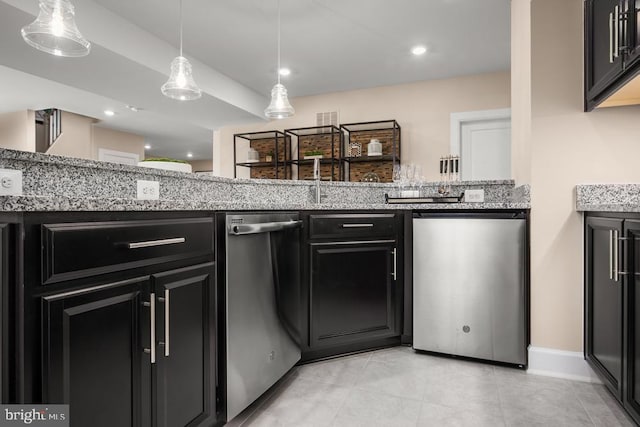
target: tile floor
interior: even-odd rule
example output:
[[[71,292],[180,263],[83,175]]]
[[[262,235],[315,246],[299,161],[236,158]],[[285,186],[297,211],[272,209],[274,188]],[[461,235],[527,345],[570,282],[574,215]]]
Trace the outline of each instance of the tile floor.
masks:
[[[415,353],[410,347],[395,347],[296,367],[259,400],[228,424],[233,427],[292,426],[346,426],[350,427],[397,426],[528,426],[630,426],[634,425],[602,385],[584,383],[527,374],[520,370]]]

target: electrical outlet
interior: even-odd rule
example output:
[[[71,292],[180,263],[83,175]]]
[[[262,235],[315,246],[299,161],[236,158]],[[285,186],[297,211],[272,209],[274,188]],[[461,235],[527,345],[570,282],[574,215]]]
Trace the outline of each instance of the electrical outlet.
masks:
[[[22,195],[22,170],[0,169],[0,195],[3,196],[12,195],[16,196]]]
[[[472,190],[465,190],[464,197],[464,201],[470,203],[480,203],[484,202],[484,190],[482,189],[474,189]]]
[[[137,180],[137,200],[158,200],[160,191],[159,182],[157,181]]]

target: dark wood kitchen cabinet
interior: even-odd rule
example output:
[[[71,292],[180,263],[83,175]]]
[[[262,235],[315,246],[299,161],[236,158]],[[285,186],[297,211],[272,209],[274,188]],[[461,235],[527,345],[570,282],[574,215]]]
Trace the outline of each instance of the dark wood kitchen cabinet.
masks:
[[[628,329],[628,335],[629,339],[627,357],[627,374],[625,378],[627,382],[624,405],[632,416],[635,421],[640,424],[640,217],[632,220],[625,220],[624,227],[624,234],[626,245],[624,264],[628,269],[626,277],[629,304]]]
[[[592,100],[604,91],[623,71],[623,55],[619,55],[619,50],[615,51],[614,40],[620,40],[621,28],[619,24],[622,4],[621,0],[586,0],[585,5],[585,47],[586,87],[587,99]],[[614,16],[617,11],[618,33],[615,33],[615,20]]]
[[[219,424],[216,408],[216,301],[213,218],[204,214],[187,217],[178,213],[164,214],[132,214],[26,214],[20,225],[24,234],[24,269],[21,273],[25,282],[24,303],[17,305],[16,327],[25,331],[24,336],[15,340],[11,349],[19,355],[13,366],[19,371],[12,386],[14,402],[66,403],[70,405],[72,426],[209,426]]]
[[[585,358],[609,390],[622,404],[636,422],[640,424],[640,245],[640,214],[601,214],[593,213],[586,216],[585,227]]]
[[[640,63],[638,59],[640,55],[640,0],[585,0],[585,31],[584,35],[585,75],[585,110],[590,111],[627,83],[640,72]]]
[[[599,373],[607,387],[619,400],[622,395],[623,335],[623,288],[613,273],[614,247],[614,236],[622,234],[623,223],[621,219],[589,217],[586,222],[586,260],[585,264],[586,272],[586,284],[585,301],[586,325],[585,356],[592,367]]]
[[[43,298],[43,390],[42,401],[49,403],[69,403],[72,410],[72,423],[79,426],[90,425],[98,427],[150,425],[150,403],[149,398],[150,364],[143,362],[143,341],[142,332],[149,329],[149,316],[142,313],[143,302],[149,294],[150,282],[146,277],[102,285],[94,288],[61,293]]]
[[[305,283],[303,293],[303,307],[309,307],[303,322],[307,336],[303,344],[303,361],[345,353],[400,343],[402,290],[402,241],[401,237],[402,219],[394,213],[340,214],[312,214],[307,218],[308,228],[308,256],[305,262]]]

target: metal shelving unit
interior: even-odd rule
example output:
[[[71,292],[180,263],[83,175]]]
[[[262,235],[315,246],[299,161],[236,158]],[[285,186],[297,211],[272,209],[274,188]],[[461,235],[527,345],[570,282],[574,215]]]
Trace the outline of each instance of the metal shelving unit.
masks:
[[[237,167],[243,167],[250,168],[251,172],[251,178],[278,179],[292,179],[291,152],[291,137],[280,131],[268,131],[234,134],[234,177],[237,177]],[[253,162],[246,161],[238,161],[238,144],[244,143],[258,151],[261,161]],[[264,160],[270,151],[274,152],[272,161],[268,161]]]
[[[342,166],[340,157],[341,153],[342,138],[342,134],[339,128],[335,126],[317,126],[284,130],[285,134],[291,138],[292,155],[291,156],[293,165],[295,165],[298,179],[313,179],[313,159],[304,159],[304,154],[306,151],[315,150],[321,151],[323,156],[320,160],[321,170],[321,175],[324,180],[342,180]]]
[[[343,142],[341,152],[341,158],[345,165],[343,174],[345,181],[350,181],[355,178],[356,180],[367,172],[374,172],[379,175],[381,182],[392,182],[393,169],[395,165],[400,163],[401,128],[396,120],[377,121],[343,124],[339,127],[343,134]],[[382,145],[382,156],[367,156],[366,151],[366,144],[373,138],[378,139]],[[346,155],[352,143],[361,143],[362,156],[352,156]]]

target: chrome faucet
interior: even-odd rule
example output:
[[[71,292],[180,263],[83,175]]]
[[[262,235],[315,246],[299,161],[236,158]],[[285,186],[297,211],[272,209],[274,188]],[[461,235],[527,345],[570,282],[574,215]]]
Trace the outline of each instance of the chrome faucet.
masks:
[[[320,186],[321,179],[320,170],[320,161],[319,157],[314,159],[313,172],[313,178],[315,182],[315,203],[319,204],[321,201],[322,196]]]

